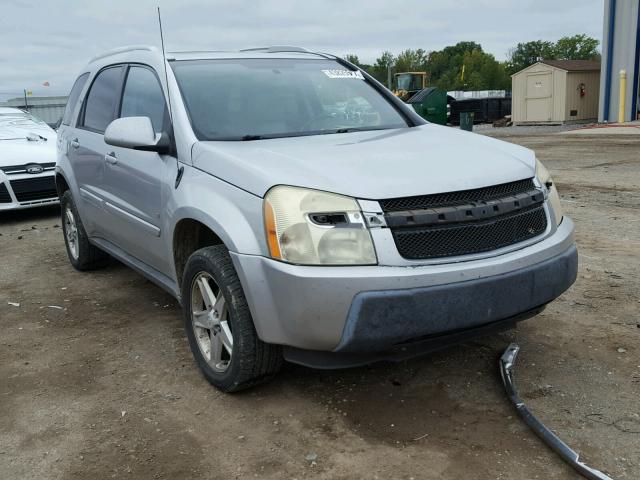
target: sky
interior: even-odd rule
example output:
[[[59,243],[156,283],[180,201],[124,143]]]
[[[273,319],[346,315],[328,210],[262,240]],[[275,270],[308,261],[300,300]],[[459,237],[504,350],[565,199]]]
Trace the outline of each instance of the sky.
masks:
[[[604,0],[308,0],[304,1],[284,0],[111,0],[107,1],[85,0],[2,0],[0,8],[0,100],[22,95],[23,89],[31,90],[34,95],[66,95],[79,71],[93,56],[118,46],[143,44],[160,45],[156,7],[161,7],[166,50],[221,50],[273,45],[295,45],[339,55],[350,53],[358,55],[361,61],[372,62],[384,49],[396,53],[408,48],[422,48],[428,51],[438,50],[461,41],[476,41],[499,60],[505,60],[510,49],[520,42],[539,39],[554,41],[563,36],[583,33],[602,40]],[[41,85],[46,81],[50,83],[49,88]]]

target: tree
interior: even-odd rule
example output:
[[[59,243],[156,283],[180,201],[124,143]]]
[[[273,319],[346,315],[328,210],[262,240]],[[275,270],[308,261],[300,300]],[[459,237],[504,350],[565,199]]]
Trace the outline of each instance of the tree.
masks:
[[[509,59],[507,63],[507,72],[511,74],[515,73],[531,65],[540,59],[552,60],[556,59],[569,60],[599,60],[600,56],[598,49],[599,41],[584,34],[578,34],[576,35],[563,37],[556,42],[552,42],[540,40],[520,43],[513,49],[509,53]]]
[[[384,51],[381,55],[381,56],[376,59],[374,66],[374,68],[382,68],[386,69],[386,68],[394,63],[394,57],[392,53],[388,51]]]
[[[577,35],[563,37],[556,42],[554,50],[556,59],[570,59],[574,60],[578,59],[585,60],[599,60],[600,55],[598,49],[599,41],[582,33]]]
[[[433,51],[428,55],[427,68],[430,77],[429,84],[435,84],[439,88],[447,90],[453,90],[452,84],[460,85],[456,82],[456,78],[460,78],[464,61],[464,55],[471,52],[476,51],[482,52],[482,46],[476,42],[464,41],[452,46],[448,46],[440,51]]]
[[[422,49],[411,50],[413,49],[407,49],[399,54],[395,59],[395,72],[421,71],[425,71],[427,64],[427,52]]]
[[[387,77],[389,68],[393,66],[395,59],[392,53],[388,51],[384,51],[381,56],[377,58],[373,66],[366,70],[370,74],[375,78],[382,83],[386,85],[387,81]]]
[[[481,45],[475,42],[464,41],[452,46],[446,47],[442,50],[429,53],[426,63],[425,68],[429,75],[429,84],[445,91],[459,90],[505,89],[511,83],[505,71],[504,65],[499,62],[491,55],[483,51]]]
[[[460,86],[462,90],[500,90],[509,88],[511,81],[505,70],[504,64],[497,61],[493,55],[475,49],[474,51],[465,53],[463,58],[464,72],[464,76],[461,74],[456,84]]]
[[[357,55],[353,54],[345,54],[343,58],[347,61],[355,65],[360,67],[362,65]]]
[[[438,51],[428,52],[421,48],[404,50],[395,57],[390,51],[383,51],[372,66],[361,62],[356,54],[345,54],[345,59],[357,65],[382,83],[387,84],[388,72],[395,73],[414,71],[427,71],[428,84],[443,90],[494,90],[510,89],[511,83],[510,75],[531,65],[540,59],[599,59],[598,40],[583,34],[561,37],[557,42],[540,40],[518,43],[516,47],[509,51],[509,59],[505,62],[498,62],[493,55],[484,52],[481,45],[472,41],[462,41]]]
[[[553,42],[540,40],[536,40],[517,44],[517,46],[509,51],[509,58],[507,64],[507,72],[511,74],[515,73],[531,65],[540,59],[555,59],[555,46]]]

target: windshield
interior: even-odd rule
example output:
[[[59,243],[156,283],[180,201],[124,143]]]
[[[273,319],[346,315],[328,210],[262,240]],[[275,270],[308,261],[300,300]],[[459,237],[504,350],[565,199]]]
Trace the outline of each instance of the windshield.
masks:
[[[354,130],[375,130],[407,127],[407,123],[394,107],[364,79],[360,72],[353,72],[330,60],[270,59],[218,59],[214,60],[174,61],[172,65],[196,135],[201,140],[254,140],[266,138],[348,132]]]

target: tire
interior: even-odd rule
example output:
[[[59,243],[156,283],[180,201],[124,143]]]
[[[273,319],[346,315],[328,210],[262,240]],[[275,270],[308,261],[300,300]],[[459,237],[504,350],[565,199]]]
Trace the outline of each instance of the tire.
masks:
[[[109,259],[109,255],[90,243],[74,202],[71,192],[67,190],[60,199],[62,227],[65,244],[70,263],[76,270],[83,271],[87,271],[97,269],[103,267],[108,264]]]
[[[223,244],[199,249],[191,255],[186,264],[182,285],[182,301],[185,320],[185,328],[190,347],[197,364],[208,381],[223,392],[236,392],[270,380],[280,370],[283,360],[281,347],[263,342],[258,338],[250,311],[240,282],[228,252]]]

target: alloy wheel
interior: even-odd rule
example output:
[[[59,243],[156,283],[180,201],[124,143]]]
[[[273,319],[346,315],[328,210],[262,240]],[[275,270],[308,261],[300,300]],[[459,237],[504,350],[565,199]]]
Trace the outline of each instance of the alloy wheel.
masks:
[[[229,314],[225,299],[219,287],[211,275],[204,271],[195,276],[191,288],[191,316],[195,339],[203,356],[211,368],[218,373],[224,373],[228,368],[231,361],[233,349],[233,338],[229,321]]]
[[[75,217],[69,205],[67,205],[65,209],[65,214],[64,218],[65,226],[65,233],[67,245],[72,256],[76,261],[79,255],[78,250],[79,250],[78,241],[78,231],[76,223]]]

